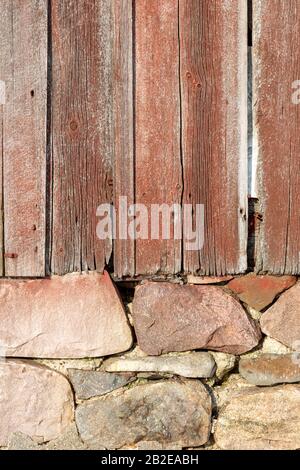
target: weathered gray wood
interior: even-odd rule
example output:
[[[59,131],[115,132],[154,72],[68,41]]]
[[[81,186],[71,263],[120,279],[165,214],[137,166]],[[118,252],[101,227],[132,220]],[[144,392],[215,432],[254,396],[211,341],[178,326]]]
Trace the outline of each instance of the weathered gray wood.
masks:
[[[103,203],[112,202],[112,155],[113,151],[112,124],[112,2],[108,0],[74,0],[66,1],[52,0],[52,116],[53,206],[51,269],[53,273],[61,274],[74,271],[95,270],[102,271],[111,254],[112,244],[109,240],[98,240],[96,233],[97,219],[96,215],[97,207]]]
[[[25,0],[19,1],[1,0],[0,31],[0,78],[5,84],[5,104],[1,106],[0,117],[2,138],[3,190],[5,265],[5,275],[10,276],[43,276],[45,272],[45,217],[46,131],[47,63],[47,0]]]

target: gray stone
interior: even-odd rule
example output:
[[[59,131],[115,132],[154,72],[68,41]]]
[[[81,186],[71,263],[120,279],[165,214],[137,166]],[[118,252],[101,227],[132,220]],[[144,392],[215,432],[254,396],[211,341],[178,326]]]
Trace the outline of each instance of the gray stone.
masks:
[[[106,371],[111,372],[163,372],[182,376],[188,378],[208,378],[213,376],[216,369],[216,365],[214,359],[209,353],[201,352],[193,352],[188,354],[166,355],[155,357],[129,358],[123,357],[108,359],[103,365]]]
[[[217,423],[215,434],[215,439],[216,443],[221,449],[228,450],[295,450],[300,448],[300,385],[283,385],[283,386],[246,389],[242,390],[237,394],[231,397],[230,401],[221,409]]]
[[[12,434],[9,440],[8,450],[71,450],[86,450],[87,446],[82,442],[78,434],[77,429],[74,422],[63,434],[56,439],[45,444],[38,444],[33,441],[30,437],[24,434],[20,433],[16,433]]]
[[[135,380],[135,376],[132,374],[112,374],[100,371],[92,371],[73,369],[69,369],[69,377],[74,388],[77,399],[87,399],[98,396],[104,395],[112,391],[122,387]]]
[[[7,450],[40,450],[42,446],[39,445],[30,438],[31,437],[20,432],[17,432],[12,434],[9,438],[8,446]]]
[[[88,448],[81,440],[74,422],[63,434],[56,439],[50,442],[43,446],[43,450],[84,450]]]
[[[285,355],[267,354],[263,354],[255,358],[242,358],[239,365],[239,371],[243,378],[252,384],[259,386],[269,386],[284,383],[295,383],[300,382],[300,363],[294,354]]]
[[[153,382],[143,385],[136,386],[121,392],[116,396],[111,395],[85,402],[77,407],[76,414],[76,421],[81,438],[90,446],[98,445],[110,449],[121,448],[127,446],[132,446],[142,441],[153,441],[166,445],[175,445],[183,447],[204,445],[208,440],[210,435],[212,406],[211,397],[201,382],[193,381],[176,381],[170,380],[163,382]]]

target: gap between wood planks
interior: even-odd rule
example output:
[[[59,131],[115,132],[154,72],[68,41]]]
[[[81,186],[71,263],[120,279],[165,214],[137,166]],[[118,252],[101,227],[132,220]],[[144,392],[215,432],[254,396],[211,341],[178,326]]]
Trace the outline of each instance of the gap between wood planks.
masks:
[[[253,59],[252,55],[253,47],[253,0],[248,0],[248,245],[247,249],[248,267],[249,272],[255,271],[256,265],[257,241],[259,233],[259,228],[262,221],[262,216],[259,210],[259,202],[257,194],[257,146],[254,140],[253,123]]]

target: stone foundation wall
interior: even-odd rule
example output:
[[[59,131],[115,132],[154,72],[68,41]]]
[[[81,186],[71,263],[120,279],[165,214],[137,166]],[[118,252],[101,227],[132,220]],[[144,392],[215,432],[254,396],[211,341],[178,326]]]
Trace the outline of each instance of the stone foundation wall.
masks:
[[[121,283],[116,287],[106,272],[103,276],[96,274],[75,274],[43,280],[0,280],[0,445],[2,449],[204,449],[300,449],[300,282],[293,276],[274,277],[249,275],[235,278],[202,278],[190,276],[186,279],[131,284]]]

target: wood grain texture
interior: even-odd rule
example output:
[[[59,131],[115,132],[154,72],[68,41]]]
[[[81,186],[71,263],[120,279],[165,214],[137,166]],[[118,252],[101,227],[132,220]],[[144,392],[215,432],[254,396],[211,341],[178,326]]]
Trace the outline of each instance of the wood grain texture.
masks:
[[[192,204],[195,212],[197,204],[204,204],[204,245],[201,251],[184,251],[184,271],[208,275],[220,275],[240,273],[247,269],[246,251],[247,241],[247,3],[243,0],[202,0],[179,0],[180,58],[182,101],[182,137],[184,184],[183,204]]]
[[[300,79],[300,2],[296,0],[253,0],[254,28],[253,35],[254,105],[254,140],[258,162],[258,193],[263,221],[261,225],[257,264],[257,270],[279,274],[289,273],[297,275],[300,271],[300,196],[299,192],[300,178],[300,163],[299,159],[300,145],[300,104],[293,103],[293,93],[299,100],[299,84],[294,90],[293,83]]]
[[[133,66],[133,13],[132,2],[127,0],[113,0],[113,7],[114,32],[113,49],[113,70],[114,126],[114,204],[117,212],[116,225],[116,232],[118,235],[114,244],[114,269],[115,275],[119,278],[126,276],[133,276],[135,273],[135,241],[129,238],[126,224],[119,223],[119,216],[122,209],[122,203],[120,198],[127,198],[125,202],[127,207],[134,203],[134,139]],[[125,230],[124,234],[120,233]]]
[[[102,241],[97,238],[96,231],[97,222],[96,211],[99,204],[112,202],[112,154],[113,150],[112,125],[112,17],[110,0],[74,0],[66,1],[52,0],[52,124],[51,128],[52,138],[53,193],[51,271],[58,274],[75,271],[94,270],[102,271],[105,264],[109,260],[112,248],[110,240]]]
[[[3,119],[4,109],[3,105],[5,100],[5,82],[0,83],[0,140],[1,144],[0,165],[0,180],[1,184],[0,197],[0,278],[4,275],[4,233],[3,202],[3,144]]]
[[[4,249],[5,276],[43,276],[45,272],[45,213],[46,137],[47,69],[47,0],[1,0],[0,33],[0,80],[5,81],[5,104],[1,106],[0,117],[1,123],[3,175]]]
[[[166,204],[181,203],[182,189],[182,174],[180,148],[180,108],[179,75],[178,7],[178,0],[139,0],[135,4],[136,76],[136,96],[135,100],[136,120],[136,134],[135,189],[136,203],[142,203],[150,209],[151,204]],[[159,240],[141,239],[136,240],[136,274],[176,273],[181,270],[181,240],[163,240],[161,236]]]

